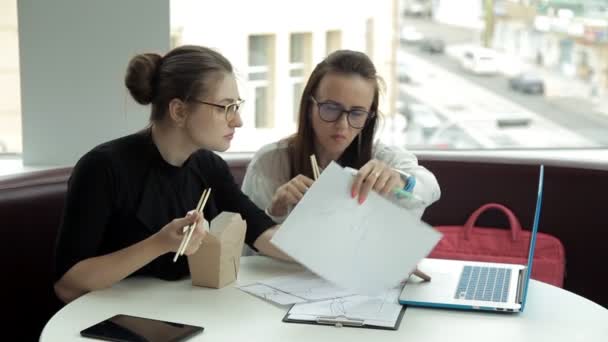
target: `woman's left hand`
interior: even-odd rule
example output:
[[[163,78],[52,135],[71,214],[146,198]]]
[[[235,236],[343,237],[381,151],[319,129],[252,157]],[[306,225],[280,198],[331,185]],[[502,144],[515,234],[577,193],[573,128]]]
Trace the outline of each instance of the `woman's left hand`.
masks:
[[[353,183],[351,191],[351,196],[354,198],[359,197],[358,201],[361,205],[367,197],[370,190],[373,190],[384,196],[388,195],[392,190],[397,188],[400,189],[405,186],[404,182],[401,178],[400,174],[385,163],[376,159],[372,159],[363,166],[358,172]]]

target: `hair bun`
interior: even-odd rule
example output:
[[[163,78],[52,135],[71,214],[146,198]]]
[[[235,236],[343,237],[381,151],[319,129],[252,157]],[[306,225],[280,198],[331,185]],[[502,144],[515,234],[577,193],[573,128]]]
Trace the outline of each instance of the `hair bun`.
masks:
[[[130,60],[125,78],[125,84],[135,101],[143,105],[147,105],[153,101],[155,85],[162,58],[161,56],[155,53],[146,53],[137,55]]]

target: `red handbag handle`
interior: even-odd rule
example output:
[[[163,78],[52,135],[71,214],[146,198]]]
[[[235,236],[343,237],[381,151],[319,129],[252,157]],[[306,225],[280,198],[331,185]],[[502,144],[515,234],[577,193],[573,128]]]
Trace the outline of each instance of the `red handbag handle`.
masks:
[[[511,229],[511,234],[513,241],[517,240],[522,229],[519,221],[510,209],[500,204],[496,203],[488,203],[475,210],[467,220],[464,226],[464,236],[465,240],[469,240],[473,227],[475,223],[481,214],[485,211],[489,209],[497,209],[503,212],[508,218]]]

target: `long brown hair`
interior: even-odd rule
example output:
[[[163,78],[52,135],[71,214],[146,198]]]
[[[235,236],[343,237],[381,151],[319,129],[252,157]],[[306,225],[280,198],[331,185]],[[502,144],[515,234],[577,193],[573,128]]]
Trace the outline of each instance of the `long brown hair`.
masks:
[[[337,161],[342,166],[347,166],[358,169],[370,160],[372,156],[373,137],[375,132],[378,115],[380,79],[372,62],[367,55],[361,52],[346,50],[338,50],[329,55],[315,67],[303,91],[299,109],[298,130],[296,134],[288,138],[291,172],[291,179],[301,173],[311,178],[313,174],[309,156],[314,153],[314,135],[311,117],[313,103],[311,98],[316,92],[323,77],[329,73],[334,73],[348,75],[357,75],[374,83],[374,97],[370,109],[371,115],[366,124],[359,134],[346,149]]]

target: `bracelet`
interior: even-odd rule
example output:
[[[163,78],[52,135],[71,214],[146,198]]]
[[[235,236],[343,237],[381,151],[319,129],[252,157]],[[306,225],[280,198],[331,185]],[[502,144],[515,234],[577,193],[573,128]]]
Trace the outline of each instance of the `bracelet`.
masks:
[[[404,191],[409,192],[411,193],[413,190],[416,184],[416,178],[412,175],[411,175],[406,178],[406,184],[404,187]]]

